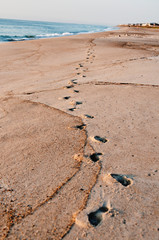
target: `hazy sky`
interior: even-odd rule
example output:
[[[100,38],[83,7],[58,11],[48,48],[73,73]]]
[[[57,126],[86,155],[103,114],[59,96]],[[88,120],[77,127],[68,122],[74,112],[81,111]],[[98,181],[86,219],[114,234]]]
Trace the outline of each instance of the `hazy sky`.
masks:
[[[117,24],[139,22],[159,22],[159,0],[0,0],[0,18],[7,18],[20,19],[53,21],[64,22],[84,23],[101,24]]]

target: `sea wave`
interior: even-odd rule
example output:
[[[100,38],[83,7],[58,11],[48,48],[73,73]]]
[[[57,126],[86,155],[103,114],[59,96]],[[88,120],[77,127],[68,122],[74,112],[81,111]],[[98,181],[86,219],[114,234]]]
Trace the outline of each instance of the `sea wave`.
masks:
[[[31,39],[34,38],[32,39],[36,38],[36,35],[26,35],[23,37],[30,39]]]
[[[10,41],[8,42],[13,41],[20,41],[32,39],[36,39],[36,36],[34,35],[26,35],[22,36],[12,35],[0,35],[0,41],[5,42],[6,42]]]
[[[62,33],[58,33],[44,34],[30,35],[18,36],[14,35],[16,36],[8,35],[0,35],[0,41],[17,41],[30,40],[32,39],[47,38],[60,37],[65,36],[69,36],[74,35],[74,33],[66,32]]]
[[[75,35],[91,33],[107,31],[114,30],[114,27],[95,25],[74,24],[62,23],[37,22],[33,21],[26,21],[6,19],[0,19],[0,42],[18,41],[31,40],[38,39],[51,38],[68,36]]]

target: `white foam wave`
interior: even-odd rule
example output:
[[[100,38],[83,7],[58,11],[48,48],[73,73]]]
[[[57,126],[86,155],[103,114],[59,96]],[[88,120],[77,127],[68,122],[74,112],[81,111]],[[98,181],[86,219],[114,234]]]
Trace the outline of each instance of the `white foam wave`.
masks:
[[[62,34],[58,33],[44,34],[40,34],[36,36],[38,37],[54,37],[67,36],[73,35],[73,33],[67,32],[63,32],[65,33],[60,33]]]
[[[66,32],[61,35],[66,36],[73,35],[73,33],[67,32]]]

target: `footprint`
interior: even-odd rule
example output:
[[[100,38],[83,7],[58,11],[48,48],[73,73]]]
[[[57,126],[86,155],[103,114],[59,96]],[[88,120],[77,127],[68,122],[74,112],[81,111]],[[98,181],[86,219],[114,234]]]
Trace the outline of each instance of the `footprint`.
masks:
[[[83,67],[83,65],[81,64],[78,65],[81,67]]]
[[[84,124],[80,125],[78,125],[73,128],[80,129],[81,130],[86,128],[86,125]]]
[[[67,83],[70,85],[76,84],[78,83],[74,80],[72,80]]]
[[[70,96],[67,96],[65,97],[62,98],[66,100],[70,99]]]
[[[103,219],[103,214],[104,214],[109,211],[108,207],[104,206],[100,207],[97,211],[89,213],[88,215],[88,219],[91,225],[95,226],[94,227],[98,226]]]
[[[132,180],[123,175],[115,174],[111,174],[111,175],[113,178],[124,186],[127,187],[127,186],[132,184]]]
[[[105,143],[109,141],[105,138],[103,138],[99,136],[93,136],[95,137],[91,137],[91,139],[92,141]]]
[[[102,153],[94,153],[90,155],[90,159],[94,162],[97,162],[100,158],[98,157],[102,155]]]
[[[74,109],[77,105],[81,105],[83,103],[81,101],[77,101],[71,100],[73,101],[69,102],[69,104],[74,106]]]
[[[82,74],[78,72],[77,75],[78,75]]]
[[[27,92],[23,94],[27,95],[31,95],[36,93],[34,92]]]
[[[95,117],[87,114],[86,114],[82,116],[85,118],[93,119]]]
[[[82,101],[76,101],[72,100],[69,104],[74,105],[74,106],[83,104]]]
[[[71,111],[75,111],[76,110],[75,106],[74,108],[70,108],[67,110]]]
[[[67,85],[69,86],[65,86],[64,88],[69,89],[74,87],[74,85]]]
[[[79,93],[79,90],[74,90],[75,93]]]
[[[76,84],[77,84],[76,80],[78,79],[74,79],[70,81],[71,83]]]
[[[77,105],[81,105],[83,103],[80,101],[76,101],[75,105],[76,104]]]

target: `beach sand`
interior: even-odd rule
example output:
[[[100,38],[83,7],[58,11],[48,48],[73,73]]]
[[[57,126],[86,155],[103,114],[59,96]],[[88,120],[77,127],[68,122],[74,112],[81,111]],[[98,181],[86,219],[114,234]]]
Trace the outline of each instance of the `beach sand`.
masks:
[[[115,31],[58,38],[0,44],[0,99],[0,233],[0,239],[50,239],[81,240],[133,239],[159,240],[159,166],[158,162],[159,148],[159,30],[131,28],[126,27]]]

